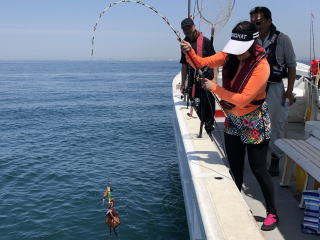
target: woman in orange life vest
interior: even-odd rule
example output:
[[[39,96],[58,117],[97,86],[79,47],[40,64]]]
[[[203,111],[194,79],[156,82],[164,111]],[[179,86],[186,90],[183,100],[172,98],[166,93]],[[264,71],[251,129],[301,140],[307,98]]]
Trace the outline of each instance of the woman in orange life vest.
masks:
[[[204,66],[214,67],[223,66],[223,86],[221,87],[215,83],[207,79],[203,79],[203,86],[213,92],[221,98],[221,104],[226,111],[228,115],[225,120],[225,143],[226,151],[231,171],[238,189],[241,191],[243,180],[243,174],[245,154],[245,150],[247,150],[250,167],[258,182],[265,198],[267,215],[261,228],[263,230],[273,230],[277,225],[279,219],[277,213],[275,205],[273,182],[266,168],[266,162],[267,152],[271,129],[270,119],[267,110],[267,105],[265,101],[266,94],[265,91],[270,71],[269,65],[266,59],[264,49],[255,42],[259,35],[254,25],[246,20],[237,24],[232,31],[231,38],[222,51],[212,56],[206,58],[202,58],[196,55],[189,43],[182,41],[181,46],[182,50],[186,53],[187,61],[195,68],[201,68]]]

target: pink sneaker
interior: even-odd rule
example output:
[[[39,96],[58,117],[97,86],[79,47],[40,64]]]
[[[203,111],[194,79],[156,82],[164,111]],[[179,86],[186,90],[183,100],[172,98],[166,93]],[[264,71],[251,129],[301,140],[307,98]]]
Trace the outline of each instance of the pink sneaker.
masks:
[[[274,229],[277,225],[279,221],[278,217],[276,216],[278,215],[271,214],[267,214],[267,216],[264,221],[262,227],[261,225],[261,230],[266,231],[270,231]]]

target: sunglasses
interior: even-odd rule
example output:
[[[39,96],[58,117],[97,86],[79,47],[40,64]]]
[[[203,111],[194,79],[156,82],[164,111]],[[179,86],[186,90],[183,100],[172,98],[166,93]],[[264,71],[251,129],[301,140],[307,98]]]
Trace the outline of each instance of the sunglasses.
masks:
[[[186,26],[181,29],[184,31],[188,31],[192,29],[192,26]]]
[[[257,26],[263,25],[261,24],[265,22],[265,20],[263,19],[259,19],[255,21],[252,22]]]
[[[259,26],[263,23],[260,21],[256,21],[254,22],[256,26]]]

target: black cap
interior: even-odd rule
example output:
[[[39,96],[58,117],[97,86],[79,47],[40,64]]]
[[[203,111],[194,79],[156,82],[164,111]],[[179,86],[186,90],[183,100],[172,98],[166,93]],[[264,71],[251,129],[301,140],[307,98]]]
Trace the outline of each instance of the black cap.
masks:
[[[181,23],[181,28],[183,28],[187,26],[193,26],[194,24],[193,20],[191,18],[188,18],[184,19]]]

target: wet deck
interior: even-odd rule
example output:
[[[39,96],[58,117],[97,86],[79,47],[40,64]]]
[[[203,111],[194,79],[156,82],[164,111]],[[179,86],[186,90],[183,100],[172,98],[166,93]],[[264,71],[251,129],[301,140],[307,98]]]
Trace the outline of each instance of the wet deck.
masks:
[[[284,239],[289,240],[319,240],[319,236],[307,234],[303,234],[301,231],[301,224],[303,217],[303,210],[298,207],[299,202],[297,196],[296,197],[294,187],[284,188],[279,185],[280,181],[280,177],[273,177],[276,195],[276,202],[280,219],[277,229],[267,232],[261,231],[266,240],[280,240]],[[246,160],[244,182],[242,194],[245,200],[252,212],[259,226],[261,226],[266,214],[265,210],[263,196],[255,178],[251,172],[251,171]],[[287,138],[304,139],[304,123],[289,123],[288,125]],[[219,143],[223,143],[223,118],[219,118],[216,130],[215,137]],[[281,163],[280,166],[282,168]]]

